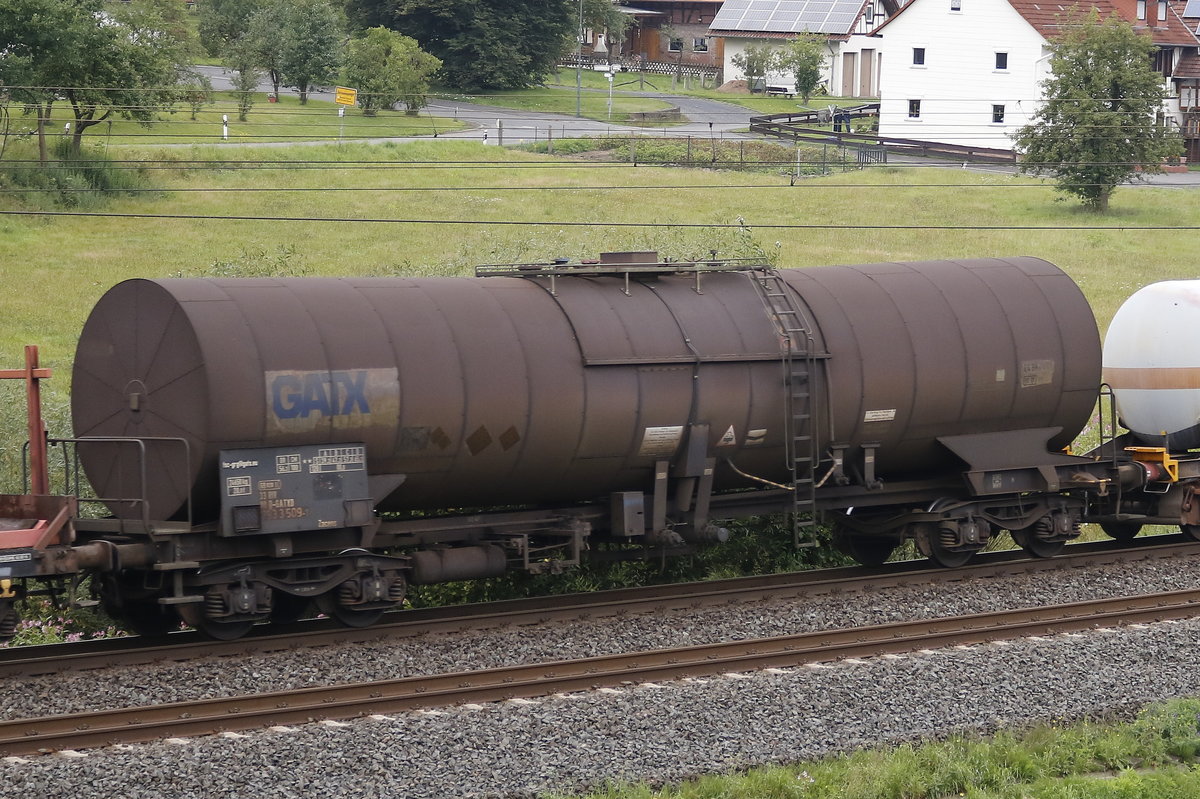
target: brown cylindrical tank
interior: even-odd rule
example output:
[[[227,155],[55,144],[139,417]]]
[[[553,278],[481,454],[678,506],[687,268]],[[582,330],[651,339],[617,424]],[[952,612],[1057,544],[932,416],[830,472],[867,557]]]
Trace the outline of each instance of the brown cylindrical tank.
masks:
[[[149,495],[155,519],[177,513],[191,492],[199,518],[211,515],[216,499],[217,455],[223,449],[364,441],[371,473],[407,475],[380,507],[398,509],[583,501],[616,491],[649,489],[654,461],[676,456],[691,425],[706,425],[711,452],[767,479],[785,480],[783,340],[748,272],[729,271],[692,275],[663,274],[630,281],[611,276],[447,278],[133,280],[117,285],[100,300],[82,331],[74,370],[73,413],[76,436],[183,437],[191,444],[191,464],[183,464],[172,445],[149,444]],[[854,448],[878,441],[879,476],[885,478],[933,472],[955,461],[935,441],[937,436],[1037,427],[1062,427],[1055,444],[1069,442],[1087,420],[1099,379],[1099,345],[1094,318],[1076,285],[1053,265],[1033,258],[785,269],[797,305],[813,319],[818,362],[812,385],[819,404],[817,432],[822,448],[832,439]],[[123,497],[139,492],[130,449],[93,444],[82,451],[88,477],[103,497]],[[743,484],[730,470],[718,469],[717,489]]]

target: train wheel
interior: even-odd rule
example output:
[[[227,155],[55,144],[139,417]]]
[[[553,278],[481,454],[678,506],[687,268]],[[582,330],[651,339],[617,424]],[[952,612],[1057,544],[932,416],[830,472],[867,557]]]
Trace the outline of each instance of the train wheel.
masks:
[[[347,627],[358,628],[368,627],[378,622],[387,608],[369,608],[359,609],[342,604],[338,600],[335,592],[330,592],[317,597],[316,602],[317,608],[323,613]]]
[[[1024,529],[1010,531],[1013,539],[1022,549],[1034,557],[1045,558],[1053,557],[1061,552],[1065,545],[1065,541],[1050,541],[1037,537],[1033,527],[1023,528]]]
[[[312,601],[310,597],[302,597],[276,590],[273,595],[270,616],[270,621],[274,623],[290,623],[299,620],[308,610]]]
[[[938,526],[931,523],[915,523],[913,527],[913,536],[920,552],[935,563],[945,568],[957,568],[966,564],[974,553],[974,550],[953,550],[946,547],[942,542]]]
[[[255,624],[255,620],[240,619],[224,620],[206,617],[203,604],[199,604],[183,605],[178,606],[178,612],[181,619],[188,625],[214,639],[225,641],[238,639],[247,634]]]
[[[1124,542],[1132,540],[1141,531],[1142,525],[1131,522],[1102,522],[1098,525],[1104,533],[1115,540]]]
[[[898,544],[897,540],[893,538],[856,534],[834,527],[833,540],[836,547],[862,565],[867,566],[878,566],[886,562]]]
[[[195,627],[206,635],[216,640],[226,641],[239,639],[247,634],[254,627],[255,621],[220,621],[208,619],[202,619]]]
[[[1200,525],[1180,525],[1180,530],[1184,535],[1193,540],[1200,541]]]

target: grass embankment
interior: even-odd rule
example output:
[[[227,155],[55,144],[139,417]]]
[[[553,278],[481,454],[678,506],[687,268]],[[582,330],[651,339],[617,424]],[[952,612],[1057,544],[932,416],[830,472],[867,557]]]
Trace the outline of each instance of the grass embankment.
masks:
[[[588,799],[937,799],[944,797],[968,797],[972,799],[1193,799],[1200,794],[1200,771],[1196,766],[1200,742],[1200,700],[1187,699],[1147,708],[1131,723],[1087,723],[1040,726],[1020,734],[1004,732],[987,739],[958,735],[945,742],[902,746],[888,751],[866,751],[783,767],[754,769],[744,774],[705,777],[693,782],[656,791],[645,786],[618,786],[588,795]]]
[[[246,143],[380,139],[434,135],[462,129],[466,124],[453,119],[426,115],[408,116],[402,111],[380,111],[376,117],[366,117],[358,107],[348,107],[343,118],[338,117],[339,106],[331,102],[311,99],[303,106],[295,96],[281,95],[276,103],[268,102],[264,93],[255,93],[256,100],[244,123],[239,121],[237,104],[232,92],[213,92],[213,104],[204,105],[193,120],[190,106],[181,103],[174,111],[147,125],[124,119],[106,121],[86,129],[84,142],[105,147],[125,145]],[[55,108],[47,128],[52,140],[61,138],[65,124],[74,125],[74,117],[69,107],[61,104]],[[14,113],[14,133],[35,130],[36,119]],[[228,117],[228,139],[224,141],[223,116]]]

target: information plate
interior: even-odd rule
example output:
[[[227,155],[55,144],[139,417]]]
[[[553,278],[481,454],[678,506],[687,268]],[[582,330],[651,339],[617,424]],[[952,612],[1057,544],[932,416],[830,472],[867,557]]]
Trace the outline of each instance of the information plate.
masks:
[[[229,536],[294,532],[357,526],[368,522],[372,511],[366,466],[365,445],[358,443],[253,449],[227,450],[220,452],[221,534]]]

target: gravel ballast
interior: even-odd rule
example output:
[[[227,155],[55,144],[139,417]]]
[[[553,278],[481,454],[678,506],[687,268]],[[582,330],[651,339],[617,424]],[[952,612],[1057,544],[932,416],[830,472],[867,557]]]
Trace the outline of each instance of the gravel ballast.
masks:
[[[92,751],[80,759],[60,754],[3,762],[0,774],[40,796],[144,796],[306,796],[319,792],[342,796],[528,796],[624,779],[672,781],[711,771],[818,756],[833,751],[970,729],[1068,718],[1200,692],[1197,646],[1200,620],[1113,630],[734,676],[506,703],[358,720],[345,726],[308,724],[286,731],[258,731],[243,737],[211,737]],[[8,717],[258,691],[540,660],[929,617],[1194,587],[1200,558],[1136,563],[999,579],[985,579],[785,602],[761,602],[725,608],[322,648],[267,656],[225,658],[9,682],[4,709]]]

